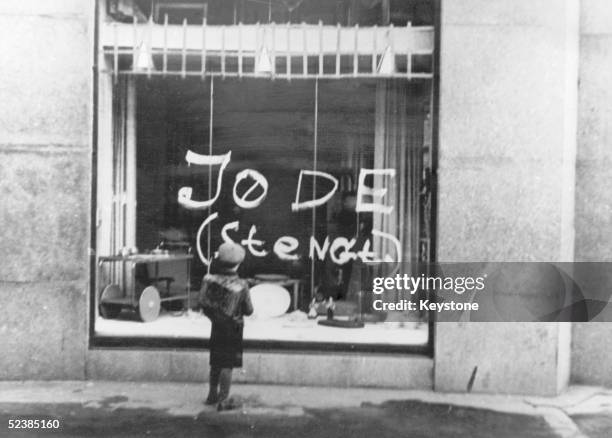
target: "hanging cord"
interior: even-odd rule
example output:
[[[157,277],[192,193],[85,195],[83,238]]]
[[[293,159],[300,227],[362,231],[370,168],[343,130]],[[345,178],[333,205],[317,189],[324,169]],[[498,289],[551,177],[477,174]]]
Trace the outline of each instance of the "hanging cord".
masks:
[[[315,173],[313,177],[312,200],[316,199],[316,180],[318,141],[318,110],[319,88],[319,82],[318,78],[315,78],[315,94],[314,117],[314,128],[313,145],[314,149],[313,156],[314,163],[313,164],[313,170]],[[311,260],[311,295],[314,296],[315,286],[315,262],[314,257]],[[312,234],[313,238],[316,238],[315,234],[316,218],[316,207],[312,207],[312,220],[311,218]]]
[[[209,147],[208,154],[212,156],[213,150],[213,121],[214,99],[214,76],[211,75],[210,80],[209,114]],[[207,229],[207,255],[209,262],[207,269],[207,274],[210,274],[210,269],[212,264],[211,253],[211,228],[210,225]],[[210,199],[212,195],[211,189],[212,187],[212,165],[209,165],[208,180],[208,199]],[[211,208],[209,205],[208,210],[208,218],[212,213]]]

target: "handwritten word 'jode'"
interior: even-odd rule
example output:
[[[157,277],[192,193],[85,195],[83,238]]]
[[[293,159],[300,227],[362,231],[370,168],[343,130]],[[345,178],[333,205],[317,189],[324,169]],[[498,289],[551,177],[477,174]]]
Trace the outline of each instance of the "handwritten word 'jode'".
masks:
[[[402,259],[400,242],[394,235],[372,228],[372,236],[388,240],[395,252],[394,256],[389,254],[379,255],[371,249],[371,242],[366,239],[361,248],[355,248],[357,238],[335,237],[332,242],[327,235],[322,245],[311,235],[309,245],[309,258],[322,260],[328,255],[335,264],[343,264],[358,258],[365,262],[400,262]],[[338,189],[338,180],[331,174],[316,170],[301,170],[299,175],[295,200],[291,205],[291,210],[295,212],[318,207],[328,202]],[[220,196],[224,171],[231,159],[231,151],[222,155],[201,155],[188,150],[185,158],[188,165],[219,166],[215,193],[212,198],[200,201],[192,199],[193,187],[181,187],[178,192],[178,203],[189,210],[203,210],[212,207]],[[251,169],[244,169],[236,175],[233,188],[233,200],[238,207],[245,209],[256,209],[266,198],[269,186],[268,180],[258,171]],[[360,169],[355,212],[367,212],[390,214],[394,207],[373,201],[383,198],[387,192],[386,187],[373,188],[365,184],[366,177],[371,176],[387,177],[394,178],[396,169]],[[326,194],[315,199],[299,201],[301,185],[304,177],[328,179],[333,185]],[[299,248],[299,240],[292,236],[281,236],[274,242],[273,251],[280,260],[296,260],[300,257],[295,253]],[[254,257],[265,257],[269,252],[263,248],[266,242],[255,238],[257,227],[252,224],[247,238],[240,241]],[[218,212],[213,212],[203,221],[198,230],[196,238],[196,248],[201,261],[208,266],[211,262],[204,254],[200,242],[204,231],[218,216]],[[239,224],[237,220],[223,225],[221,236],[225,242],[233,242],[227,232],[238,230]],[[252,185],[242,195],[237,194],[239,183],[252,179]],[[262,192],[251,198],[255,191]],[[366,202],[365,197],[370,197],[372,201]]]

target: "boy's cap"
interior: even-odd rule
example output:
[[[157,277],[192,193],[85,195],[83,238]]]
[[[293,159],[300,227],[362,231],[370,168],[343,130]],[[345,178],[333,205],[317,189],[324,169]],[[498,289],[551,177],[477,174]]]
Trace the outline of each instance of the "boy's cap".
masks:
[[[244,259],[246,254],[244,248],[238,244],[226,242],[221,244],[218,249],[217,260],[222,263],[229,265],[237,265],[241,263]]]

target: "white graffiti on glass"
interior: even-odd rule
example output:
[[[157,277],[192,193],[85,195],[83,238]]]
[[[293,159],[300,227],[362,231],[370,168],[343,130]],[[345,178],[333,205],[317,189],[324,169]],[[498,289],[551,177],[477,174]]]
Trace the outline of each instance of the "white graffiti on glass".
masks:
[[[322,260],[328,257],[336,264],[344,264],[357,259],[366,262],[401,262],[402,258],[401,244],[394,235],[372,228],[372,236],[389,241],[391,245],[384,245],[393,249],[394,255],[386,253],[381,256],[371,249],[371,241],[365,238],[361,248],[356,248],[357,238],[336,237],[332,241],[328,235],[320,244],[314,236],[310,236],[308,258]],[[290,207],[293,212],[316,208],[328,202],[338,189],[338,180],[331,174],[315,170],[301,170],[299,175],[295,200]],[[222,189],[223,172],[231,160],[231,151],[222,155],[203,155],[188,151],[185,158],[189,165],[219,166],[215,194],[212,198],[199,201],[192,199],[193,191],[192,187],[181,187],[178,193],[178,202],[185,208],[199,210],[211,207],[218,199]],[[356,212],[371,212],[390,215],[394,208],[383,203],[387,188],[380,182],[375,189],[366,185],[365,180],[368,175],[395,178],[395,169],[360,169],[356,205]],[[244,169],[236,175],[233,190],[233,199],[237,206],[244,209],[258,208],[266,198],[269,186],[268,182],[264,175],[252,169]],[[332,182],[332,188],[324,195],[312,200],[300,201],[301,186],[304,177],[323,178]],[[273,252],[281,260],[298,260],[299,240],[292,236],[281,236],[274,243]],[[264,247],[266,242],[256,238],[257,226],[251,225],[247,238],[240,241],[254,257],[266,257],[269,253]],[[211,261],[204,255],[201,245],[202,233],[218,216],[218,212],[213,212],[204,219],[198,230],[196,238],[196,248],[201,261],[208,266]],[[239,221],[233,221],[222,226],[221,237],[226,242],[234,242],[228,232],[239,230]],[[248,178],[254,181],[242,195],[238,195],[238,185]],[[248,199],[259,186],[261,193],[255,199]]]

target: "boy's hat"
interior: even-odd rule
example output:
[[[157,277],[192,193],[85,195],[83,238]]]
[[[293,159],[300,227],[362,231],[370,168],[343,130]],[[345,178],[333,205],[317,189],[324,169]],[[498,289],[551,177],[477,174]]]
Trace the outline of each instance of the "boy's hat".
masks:
[[[240,264],[244,260],[245,256],[245,251],[243,247],[236,243],[225,242],[219,246],[217,256],[217,260],[222,263],[227,265],[234,266]]]

